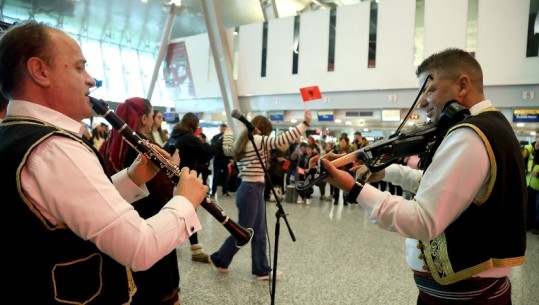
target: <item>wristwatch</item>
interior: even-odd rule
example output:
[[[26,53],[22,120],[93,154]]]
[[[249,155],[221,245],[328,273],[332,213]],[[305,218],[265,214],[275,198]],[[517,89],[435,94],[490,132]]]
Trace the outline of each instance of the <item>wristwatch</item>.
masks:
[[[362,191],[363,187],[364,184],[356,180],[353,186],[348,193],[345,194],[345,200],[349,202],[350,203],[357,203],[357,200],[356,200],[361,191]]]

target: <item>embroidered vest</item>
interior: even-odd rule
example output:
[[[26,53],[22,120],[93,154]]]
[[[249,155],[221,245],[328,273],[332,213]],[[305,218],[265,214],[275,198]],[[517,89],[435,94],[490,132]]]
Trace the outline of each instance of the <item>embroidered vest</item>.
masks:
[[[441,235],[430,241],[422,241],[423,252],[428,269],[438,283],[445,285],[457,282],[494,267],[511,267],[523,264],[526,245],[526,235],[524,215],[526,196],[526,184],[520,147],[512,129],[506,118],[492,107],[474,116],[469,117],[464,121],[451,128],[448,133],[458,128],[470,128],[480,136],[488,153],[490,164],[490,180],[488,184],[488,189],[484,197],[473,202]]]
[[[6,299],[10,294],[15,303],[36,304],[105,304],[109,305],[122,304],[129,302],[136,289],[129,269],[121,265],[102,252],[91,241],[84,241],[63,224],[53,225],[43,217],[22,192],[21,183],[21,170],[32,150],[50,136],[63,136],[74,140],[95,153],[92,147],[86,144],[77,136],[41,121],[27,118],[11,117],[0,123],[0,160],[2,160],[1,187],[3,207],[6,217],[12,218],[11,223],[16,223],[15,227],[7,226],[8,221],[3,222],[4,241],[6,260],[9,267],[4,270],[4,275],[7,280],[4,295]],[[60,171],[49,175],[63,175]],[[25,290],[26,294],[19,294]]]

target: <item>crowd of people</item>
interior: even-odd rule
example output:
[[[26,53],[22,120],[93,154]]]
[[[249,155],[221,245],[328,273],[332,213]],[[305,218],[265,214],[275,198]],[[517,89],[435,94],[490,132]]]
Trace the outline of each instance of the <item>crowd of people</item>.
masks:
[[[139,97],[129,98],[114,112],[158,153],[181,169],[177,186],[147,156],[136,151],[117,130],[107,130],[107,124],[94,124],[92,130],[82,121],[93,116],[88,96],[96,81],[85,70],[86,62],[79,44],[65,32],[35,21],[26,21],[12,27],[0,38],[0,92],[6,99],[1,102],[0,158],[5,166],[1,188],[8,212],[24,229],[6,235],[8,261],[18,268],[7,269],[6,298],[20,298],[20,291],[28,288],[28,273],[37,283],[25,297],[25,302],[35,304],[179,304],[180,275],[176,248],[189,239],[193,262],[208,263],[222,273],[227,273],[235,255],[239,250],[233,237],[229,237],[209,256],[196,234],[202,228],[196,210],[207,196],[218,197],[218,185],[222,188],[221,196],[228,198],[231,167],[236,169],[239,183],[234,186],[239,225],[255,229],[251,241],[252,275],[258,280],[270,280],[272,268],[267,254],[266,203],[275,188],[285,192],[288,185],[305,179],[319,157],[330,176],[319,186],[321,199],[338,204],[343,189],[343,204],[361,204],[373,223],[406,238],[407,259],[419,292],[416,304],[511,304],[511,285],[508,276],[513,267],[523,264],[526,245],[526,229],[539,234],[539,142],[530,143],[527,160],[507,120],[484,95],[482,70],[478,62],[467,52],[450,48],[427,58],[416,70],[420,83],[431,83],[418,102],[433,122],[438,122],[448,101],[455,101],[469,110],[471,114],[433,142],[419,164],[410,158],[373,173],[360,161],[336,169],[330,161],[366,146],[368,142],[359,131],[350,138],[344,133],[333,144],[326,136],[302,138],[311,124],[312,114],[306,109],[303,122],[275,135],[271,121],[259,114],[250,121],[259,132],[250,136],[247,129],[235,136],[225,123],[210,142],[200,133],[198,116],[187,112],[168,136],[162,127],[162,113],[154,110],[150,100]],[[300,192],[297,203],[312,204],[311,192]],[[36,247],[44,250],[30,261],[26,258]],[[211,170],[213,174],[211,190],[207,180]],[[383,186],[382,180],[395,188]]]

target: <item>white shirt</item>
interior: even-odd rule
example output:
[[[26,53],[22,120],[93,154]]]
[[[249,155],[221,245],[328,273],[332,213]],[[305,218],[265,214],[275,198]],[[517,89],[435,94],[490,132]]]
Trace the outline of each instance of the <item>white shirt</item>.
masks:
[[[406,245],[407,262],[411,269],[425,272],[422,268],[424,261],[418,258],[421,250],[417,249],[417,240],[431,240],[439,235],[466,210],[475,198],[479,199],[485,194],[490,176],[490,162],[483,142],[475,132],[468,128],[459,128],[450,133],[441,144],[435,154],[427,172],[423,176],[423,171],[413,169],[407,166],[393,164],[386,168],[384,180],[403,187],[403,189],[416,193],[415,199],[410,200],[381,191],[369,185],[365,185],[358,197],[358,201],[370,215],[370,220],[385,230],[394,231],[407,238]],[[494,268],[478,274],[483,277],[500,277],[509,275],[511,268]],[[493,105],[488,99],[473,106],[469,111],[473,115]]]
[[[165,142],[162,141],[160,132],[156,129],[154,130],[152,130],[152,134],[154,141],[162,147],[165,145]]]
[[[136,186],[127,175],[126,169],[113,176],[114,185],[110,183],[101,166],[97,157],[80,143],[61,136],[52,136],[36,147],[29,156],[21,174],[22,191],[31,203],[41,212],[43,216],[54,224],[65,224],[82,239],[92,241],[99,249],[119,262],[135,271],[145,270],[186,240],[193,233],[202,228],[192,205],[184,196],[174,196],[157,215],[145,220],[139,216],[130,203],[148,195],[145,185]],[[9,102],[7,116],[30,116],[47,122],[81,136],[83,130],[80,123],[52,109],[21,100]]]

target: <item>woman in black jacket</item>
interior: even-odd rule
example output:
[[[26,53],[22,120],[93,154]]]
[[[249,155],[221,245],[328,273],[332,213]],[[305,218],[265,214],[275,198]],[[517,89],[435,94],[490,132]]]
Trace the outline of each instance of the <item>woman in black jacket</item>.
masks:
[[[179,123],[175,125],[171,133],[170,137],[164,145],[164,149],[172,155],[177,148],[180,156],[180,168],[187,167],[192,170],[196,169],[198,165],[206,162],[214,156],[220,148],[216,145],[210,145],[201,141],[195,134],[198,128],[199,120],[193,112],[189,112],[184,115]],[[209,263],[208,254],[204,253],[203,245],[199,243],[197,233],[193,233],[189,239],[191,244],[192,261],[198,262]]]

